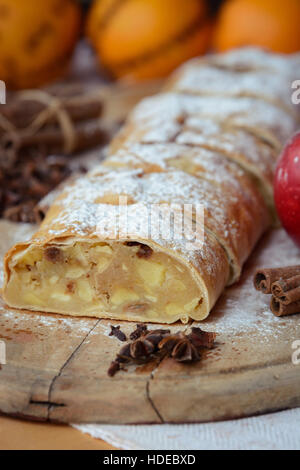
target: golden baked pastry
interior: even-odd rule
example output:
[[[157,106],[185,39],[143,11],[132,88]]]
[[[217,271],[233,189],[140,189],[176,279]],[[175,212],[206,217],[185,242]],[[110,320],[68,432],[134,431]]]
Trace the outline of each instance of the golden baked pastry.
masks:
[[[16,245],[6,254],[4,297],[9,306],[37,311],[125,320],[170,323],[177,321],[200,320],[206,318],[225,287],[239,279],[243,265],[260,237],[271,226],[273,205],[272,180],[279,149],[296,127],[294,112],[285,99],[285,91],[280,88],[294,69],[295,57],[287,58],[272,56],[263,63],[262,57],[269,57],[266,53],[258,53],[255,66],[253,53],[246,49],[245,57],[252,57],[250,67],[246,72],[241,52],[232,54],[230,63],[230,55],[210,57],[211,64],[220,61],[218,67],[195,61],[187,65],[171,80],[170,91],[144,101],[137,107],[112,145],[108,159],[88,174],[70,182],[54,200],[39,230],[30,241]],[[182,89],[182,78],[200,76],[204,71],[215,70],[219,78],[205,85],[214,89],[210,96],[199,96],[199,82],[189,86],[187,92]],[[230,93],[217,80],[233,85],[227,74],[242,74],[240,85],[242,93]],[[277,70],[278,79],[271,80],[271,100],[260,78],[272,69]],[[284,61],[285,69],[280,76],[281,65]]]

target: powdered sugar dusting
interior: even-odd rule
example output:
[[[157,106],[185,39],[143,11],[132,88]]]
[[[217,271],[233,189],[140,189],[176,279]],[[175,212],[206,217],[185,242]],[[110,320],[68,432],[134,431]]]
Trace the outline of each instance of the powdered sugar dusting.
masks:
[[[6,309],[8,308],[3,305],[1,298],[0,300],[0,311],[1,325],[5,325],[6,320],[10,321],[12,317],[14,321],[14,327],[16,331],[20,329],[29,331],[32,330],[32,325],[39,329],[44,328],[51,329],[52,327],[54,331],[57,328],[58,323],[63,330],[72,327],[77,326],[78,330],[78,334],[87,333],[91,330],[91,321],[96,321],[81,318],[67,317],[59,315],[32,313]]]
[[[228,111],[216,119],[207,115],[206,107],[198,106],[198,110],[193,114],[197,98],[185,97],[174,94],[166,94],[143,101],[137,108],[131,117],[126,138],[126,147],[130,147],[135,143],[153,144],[175,142],[182,145],[205,147],[224,154],[243,165],[264,180],[264,184],[272,185],[276,160],[278,153],[253,135],[243,129],[248,121],[247,128],[251,128],[251,119],[248,120],[248,116],[252,116],[252,124],[254,132],[259,134],[261,129],[266,129],[275,139],[281,136],[280,141],[285,141],[295,129],[295,122],[285,112],[279,122],[276,117],[270,127],[263,123],[263,117],[255,119],[256,114],[254,109],[246,114],[247,102],[240,107],[246,112],[243,118],[243,112],[235,113],[237,105],[226,104]],[[226,121],[226,116],[231,116],[233,121]],[[240,125],[234,127],[234,120]],[[261,135],[265,137],[265,132],[261,131]],[[216,101],[212,105],[217,106]],[[286,124],[281,126],[282,121]]]
[[[236,164],[215,151],[209,150],[205,148],[197,148],[173,143],[161,144],[140,144],[136,143],[129,146],[126,150],[122,149],[115,154],[109,157],[106,164],[110,166],[119,168],[125,166],[136,168],[141,167],[146,171],[159,168],[161,171],[170,168],[182,168],[187,172],[201,177],[221,186],[223,189],[228,188],[234,188],[238,192],[240,198],[247,190],[245,180],[248,178],[245,172]]]
[[[246,334],[253,334],[257,341],[272,342],[282,338],[285,332],[289,330],[291,326],[295,326],[295,335],[300,334],[300,320],[299,315],[278,318],[272,314],[269,306],[270,300],[270,296],[265,295],[255,290],[253,284],[253,278],[255,271],[261,267],[276,267],[288,265],[296,265],[300,263],[300,251],[293,243],[282,229],[274,231],[265,237],[246,265],[241,281],[237,284],[226,290],[208,319],[201,323],[201,327],[217,331],[216,332],[230,336],[238,338]],[[289,338],[286,340],[290,341],[293,339]]]
[[[274,72],[291,77],[294,72],[296,72],[296,61],[299,60],[300,54],[289,55],[285,54],[274,54],[269,51],[266,51],[261,48],[249,47],[245,47],[232,50],[226,53],[208,56],[208,62],[214,65],[224,66],[230,68],[249,70],[256,70],[260,69]]]
[[[191,118],[195,116],[210,117],[222,121],[226,120],[229,125],[240,127],[244,127],[262,135],[264,130],[277,137],[280,142],[284,143],[291,134],[296,131],[295,121],[292,116],[280,108],[272,104],[255,98],[222,96],[222,98],[214,96],[202,96],[180,95],[173,93],[165,93],[142,101],[133,112],[131,118],[131,122],[140,127],[151,121],[151,128],[158,127],[157,131],[162,132],[162,126],[166,138],[170,138],[173,134],[179,130],[178,118],[186,115]],[[170,125],[173,120],[173,129]],[[152,132],[148,135],[150,140]]]
[[[280,104],[284,109],[290,109],[292,113],[294,110],[290,97],[292,78],[284,74],[275,74],[271,72],[258,70],[242,72],[242,71],[237,72],[224,68],[220,69],[209,65],[205,66],[202,65],[197,67],[193,64],[190,66],[186,66],[172,88],[175,91],[192,94],[211,95],[244,96],[253,97]]]
[[[254,138],[241,131],[238,131],[234,133],[222,133],[221,128],[220,129],[220,133],[203,133],[196,131],[193,129],[188,129],[183,132],[177,137],[176,141],[181,144],[197,146],[206,146],[216,151],[223,152],[229,157],[239,162],[249,168],[255,173],[260,174],[260,178],[265,178],[266,183],[272,184],[276,162],[272,155],[270,148],[262,146],[258,148]],[[219,135],[219,139],[216,139],[217,135]],[[255,171],[256,167],[259,171]]]

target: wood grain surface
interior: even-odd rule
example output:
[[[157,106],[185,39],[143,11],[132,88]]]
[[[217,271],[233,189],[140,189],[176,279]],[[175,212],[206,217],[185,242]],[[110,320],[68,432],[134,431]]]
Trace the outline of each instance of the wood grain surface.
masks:
[[[103,440],[93,438],[67,425],[57,425],[53,424],[24,421],[0,416],[0,450],[117,450]]]
[[[264,238],[248,263],[240,282],[226,291],[208,319],[200,324],[204,329],[218,332],[218,346],[206,355],[200,363],[193,365],[182,365],[167,359],[158,364],[154,361],[148,365],[136,367],[129,366],[127,372],[120,372],[113,379],[107,376],[108,366],[122,344],[116,338],[108,336],[111,324],[120,324],[123,331],[128,335],[135,327],[134,323],[39,314],[21,311],[14,311],[0,304],[0,339],[5,341],[7,349],[7,364],[2,366],[0,373],[0,411],[5,414],[44,421],[66,423],[73,422],[124,423],[201,422],[235,418],[300,406],[300,369],[292,363],[292,343],[300,338],[299,315],[282,318],[274,317],[268,307],[269,297],[256,292],[252,285],[252,276],[257,266],[276,266],[287,263],[287,257],[290,264],[299,263],[299,252],[282,230],[276,230]],[[0,222],[1,244],[1,254],[18,239],[28,236],[35,228]],[[171,328],[175,331],[187,327],[177,324]]]

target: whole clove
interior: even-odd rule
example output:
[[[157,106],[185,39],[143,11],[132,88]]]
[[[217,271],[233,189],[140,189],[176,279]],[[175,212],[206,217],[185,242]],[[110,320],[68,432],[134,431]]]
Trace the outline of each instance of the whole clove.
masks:
[[[109,336],[114,336],[122,342],[124,342],[128,339],[127,338],[124,332],[122,332],[119,325],[117,326],[115,326],[111,325],[111,333],[110,331]]]

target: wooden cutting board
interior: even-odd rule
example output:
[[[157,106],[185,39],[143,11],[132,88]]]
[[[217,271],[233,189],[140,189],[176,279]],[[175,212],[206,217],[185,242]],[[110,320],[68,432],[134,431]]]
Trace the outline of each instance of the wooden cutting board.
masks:
[[[217,348],[208,353],[198,365],[179,365],[166,358],[159,364],[153,363],[137,368],[129,367],[127,372],[120,372],[113,379],[107,376],[107,368],[122,344],[117,339],[108,336],[111,324],[120,324],[123,331],[128,334],[135,328],[135,324],[93,319],[34,314],[22,311],[14,311],[6,307],[0,299],[0,339],[6,344],[7,364],[0,369],[0,413],[47,421],[72,422],[127,423],[196,422],[234,418],[300,406],[300,367],[292,364],[292,343],[300,338],[299,315],[279,319],[274,317],[268,307],[269,298],[257,293],[252,286],[252,276],[257,266],[278,266],[288,264],[300,264],[300,253],[283,232],[279,230],[265,236],[245,268],[242,280],[224,293],[208,320],[200,324],[203,329],[215,331],[219,334]],[[142,97],[156,92],[161,84],[156,82],[133,88],[127,87],[108,87],[103,95],[106,99],[106,123],[112,128],[123,119],[134,104]],[[29,238],[35,228],[29,225],[17,225],[0,220],[0,254],[1,258],[9,247],[18,241]],[[186,327],[178,324],[172,327],[175,332]],[[0,267],[0,285],[3,274]]]
[[[123,331],[128,334],[135,328],[133,323],[37,314],[21,311],[14,311],[0,304],[0,339],[6,342],[7,362],[0,371],[0,411],[5,414],[47,421],[70,422],[128,423],[197,422],[236,418],[300,406],[300,367],[292,364],[292,343],[300,338],[299,315],[282,318],[274,317],[268,307],[269,297],[256,292],[252,285],[253,274],[257,266],[275,266],[300,263],[299,252],[282,230],[275,230],[263,239],[245,268],[242,280],[224,293],[208,320],[202,322],[201,328],[219,333],[217,347],[204,356],[200,363],[193,365],[181,365],[166,359],[159,364],[153,363],[135,368],[131,365],[126,372],[120,372],[113,379],[106,376],[109,365],[122,344],[116,338],[108,336],[111,324],[120,324]],[[0,257],[12,243],[28,237],[34,228],[30,226],[22,226],[0,221]],[[171,328],[176,331],[184,327],[178,324]]]

